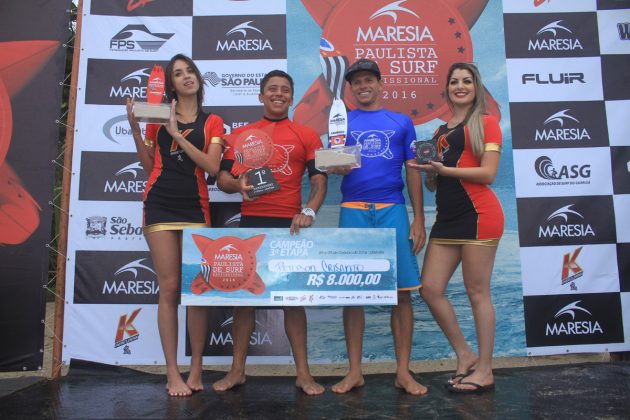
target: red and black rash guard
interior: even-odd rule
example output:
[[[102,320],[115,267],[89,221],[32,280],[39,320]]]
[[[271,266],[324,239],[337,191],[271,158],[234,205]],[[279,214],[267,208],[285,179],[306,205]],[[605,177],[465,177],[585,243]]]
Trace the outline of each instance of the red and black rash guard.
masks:
[[[253,128],[261,129],[274,123],[272,137],[274,145],[274,152],[268,165],[280,187],[279,190],[259,196],[257,200],[249,202],[244,201],[241,206],[241,214],[247,216],[260,216],[284,218],[290,218],[301,212],[301,190],[302,176],[308,166],[310,175],[322,173],[314,169],[313,161],[315,151],[323,146],[321,140],[315,131],[308,127],[294,123],[288,119],[277,121],[263,119],[233,131],[232,134],[237,134],[245,130]],[[233,150],[228,148],[224,154],[221,166],[222,170],[232,171],[235,158]]]
[[[155,145],[154,164],[144,194],[144,204],[143,225],[146,233],[161,230],[179,230],[185,227],[205,227],[210,226],[208,191],[203,170],[195,164],[170,136],[164,126],[155,124],[147,124],[145,141]],[[178,127],[183,136],[197,148],[206,153],[213,138],[217,140],[221,138],[224,131],[222,119],[216,115],[200,112],[193,123],[178,123]]]
[[[504,217],[501,205],[497,197],[487,184],[474,183],[447,176],[437,176],[436,200],[437,210],[436,221],[432,229],[430,237],[432,241],[442,243],[484,243],[490,245],[496,244],[502,235],[504,224]],[[481,157],[474,155],[470,144],[468,128],[462,123],[453,128],[449,129],[446,124],[439,127],[434,136],[437,142],[438,151],[443,157],[443,164],[448,167],[467,168],[480,166]],[[492,116],[483,116],[484,136],[484,152],[500,152],[502,141],[501,131],[497,119]]]

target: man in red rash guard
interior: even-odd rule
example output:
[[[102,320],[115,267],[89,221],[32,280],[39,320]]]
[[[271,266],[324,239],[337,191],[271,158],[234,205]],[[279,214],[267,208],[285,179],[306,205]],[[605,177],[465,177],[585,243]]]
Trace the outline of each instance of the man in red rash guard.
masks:
[[[252,128],[264,129],[273,124],[274,153],[269,166],[281,189],[253,198],[247,194],[254,187],[247,184],[245,174],[235,178],[235,154],[231,148],[225,151],[217,183],[221,190],[228,193],[242,193],[242,198],[240,227],[290,228],[291,233],[298,233],[300,228],[311,226],[325,197],[327,186],[327,175],[314,168],[314,151],[322,147],[321,140],[314,130],[294,123],[288,119],[288,111],[293,102],[294,85],[291,77],[283,71],[275,70],[268,73],[261,81],[259,99],[264,107],[264,119],[235,130],[233,135]],[[325,389],[312,378],[308,364],[306,340],[307,334],[306,315],[304,307],[284,307],[285,329],[291,345],[297,373],[296,386],[309,395],[320,395]],[[249,340],[255,325],[255,307],[235,307],[233,319],[233,360],[231,369],[224,378],[212,384],[215,391],[225,391],[245,383],[245,365]],[[305,170],[310,176],[310,193],[305,208],[301,207],[301,184]]]

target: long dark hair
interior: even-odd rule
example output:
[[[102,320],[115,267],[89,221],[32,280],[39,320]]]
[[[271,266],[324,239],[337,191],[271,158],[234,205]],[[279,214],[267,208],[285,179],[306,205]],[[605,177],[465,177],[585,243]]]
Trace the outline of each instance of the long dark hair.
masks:
[[[194,72],[197,78],[199,88],[197,92],[197,100],[198,110],[201,111],[203,103],[204,93],[204,85],[202,76],[198,68],[192,59],[183,54],[177,54],[171,58],[165,70],[165,91],[167,99],[169,103],[174,99],[178,100],[177,95],[174,89],[172,79],[174,63],[178,60],[184,61]]]

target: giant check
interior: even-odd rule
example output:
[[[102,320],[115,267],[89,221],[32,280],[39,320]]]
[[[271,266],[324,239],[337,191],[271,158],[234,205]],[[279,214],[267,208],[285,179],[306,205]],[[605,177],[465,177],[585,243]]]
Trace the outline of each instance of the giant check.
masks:
[[[393,305],[397,303],[397,282],[395,230],[387,228],[377,229],[351,229],[315,228],[302,229],[298,235],[291,235],[288,229],[203,228],[199,229],[184,229],[182,267],[182,305],[248,306],[381,305]]]

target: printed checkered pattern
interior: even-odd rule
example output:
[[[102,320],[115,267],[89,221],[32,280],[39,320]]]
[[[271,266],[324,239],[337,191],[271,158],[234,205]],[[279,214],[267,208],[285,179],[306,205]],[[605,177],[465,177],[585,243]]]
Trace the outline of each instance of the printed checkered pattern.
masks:
[[[626,351],[630,349],[630,162],[630,85],[626,82],[630,69],[630,1],[594,0],[503,0],[513,143],[527,344],[529,355],[575,352]]]

